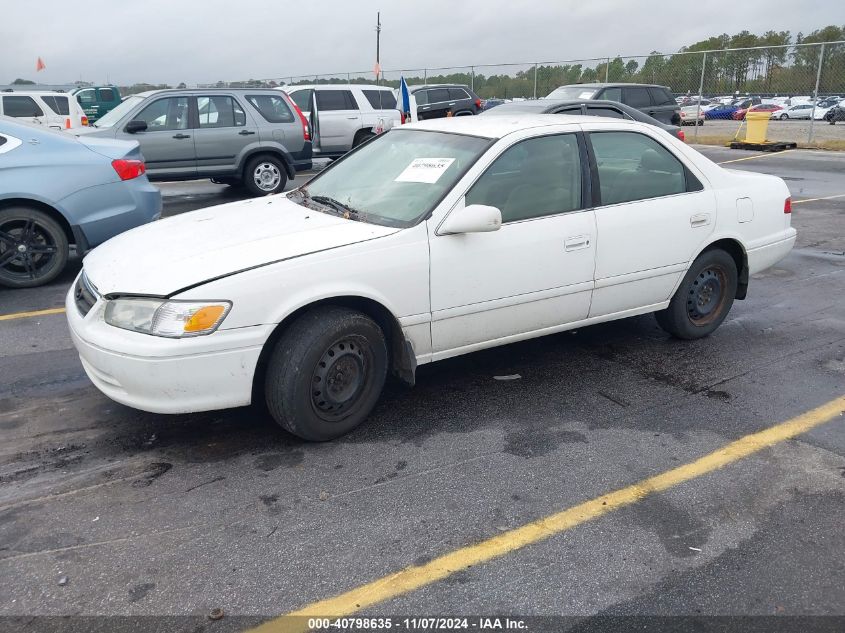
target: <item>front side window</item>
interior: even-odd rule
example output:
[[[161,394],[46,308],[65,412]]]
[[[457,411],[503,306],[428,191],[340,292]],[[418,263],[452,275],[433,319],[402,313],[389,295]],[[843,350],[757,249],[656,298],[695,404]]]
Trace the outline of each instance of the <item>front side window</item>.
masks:
[[[396,227],[408,227],[417,224],[434,208],[493,142],[489,138],[429,131],[394,129],[378,136],[341,160],[324,170],[305,186],[287,195],[293,201],[327,213],[348,214],[353,219]]]
[[[267,121],[273,123],[289,123],[294,121],[294,116],[283,97],[274,95],[248,95],[246,98],[250,103],[262,116]]]
[[[686,172],[680,160],[655,140],[643,134],[631,132],[592,132],[590,137],[598,169],[602,205],[608,205],[678,194],[687,191]]]
[[[465,204],[483,204],[500,209],[504,223],[563,213],[581,208],[581,164],[577,137],[573,134],[564,134],[529,139],[518,143],[502,153],[476,182],[466,195]]]
[[[427,105],[429,102],[428,90],[420,90],[413,93],[416,101],[417,105]]]
[[[34,100],[28,96],[3,96],[3,108],[5,116],[16,117],[34,117],[43,116],[44,113]]]
[[[197,107],[200,128],[240,127],[246,124],[245,114],[240,105],[231,96],[198,96],[197,101]]]
[[[313,90],[311,89],[304,89],[290,92],[289,95],[296,105],[304,112],[310,111],[311,97]]]
[[[157,100],[145,108],[132,119],[147,122],[147,131],[163,131],[188,129],[188,97],[170,97]]]
[[[344,90],[317,90],[316,95],[317,107],[319,111],[357,110],[358,108],[350,91]]]

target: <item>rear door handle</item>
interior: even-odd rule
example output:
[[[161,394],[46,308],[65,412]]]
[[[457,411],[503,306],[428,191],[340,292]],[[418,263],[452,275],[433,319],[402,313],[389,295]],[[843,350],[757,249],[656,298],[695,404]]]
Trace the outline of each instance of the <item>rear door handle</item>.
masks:
[[[710,214],[706,213],[702,213],[690,216],[690,223],[691,227],[697,227],[706,226],[710,224]]]
[[[190,138],[190,135],[182,134],[181,133],[173,136],[174,139],[185,139]]]
[[[568,238],[565,241],[565,251],[574,251],[589,248],[591,244],[590,236],[586,235],[581,235]]]
[[[254,131],[246,130],[241,130],[239,133],[239,135],[244,135],[242,136],[250,135],[254,135],[255,133]]]

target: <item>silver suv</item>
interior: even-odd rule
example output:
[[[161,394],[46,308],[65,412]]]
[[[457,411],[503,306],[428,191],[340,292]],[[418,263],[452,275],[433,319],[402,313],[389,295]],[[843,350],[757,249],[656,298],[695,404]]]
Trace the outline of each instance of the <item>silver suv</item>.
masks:
[[[266,89],[176,89],[144,92],[127,98],[88,129],[78,130],[81,134],[139,141],[150,180],[187,180],[205,178],[231,185],[242,184],[256,196],[281,192],[288,179],[293,179],[297,170],[311,169],[312,147],[308,122],[285,93]]]

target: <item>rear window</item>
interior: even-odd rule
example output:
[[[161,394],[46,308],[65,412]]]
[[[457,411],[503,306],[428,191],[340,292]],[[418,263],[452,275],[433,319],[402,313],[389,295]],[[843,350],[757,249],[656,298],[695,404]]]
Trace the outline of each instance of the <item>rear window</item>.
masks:
[[[677,105],[677,103],[670,93],[665,88],[648,88],[653,104],[658,106],[669,105]]]
[[[34,100],[28,96],[3,96],[3,108],[5,116],[16,117],[32,117],[43,116],[44,113]]]
[[[272,123],[290,123],[294,121],[294,117],[283,97],[274,95],[248,95],[247,99],[252,106],[260,113],[265,120]]]
[[[101,101],[107,102],[111,102],[117,100],[116,95],[114,90],[109,88],[99,89],[99,97]]]
[[[354,100],[352,93],[347,90],[318,90],[316,92],[316,98],[318,110],[322,111],[345,110],[358,110],[357,104]]]
[[[41,98],[44,103],[56,114],[63,115],[69,115],[69,105],[67,97],[58,96],[42,95]]]
[[[375,109],[395,109],[397,102],[395,96],[391,91],[383,90],[363,90],[362,92],[370,104]]]

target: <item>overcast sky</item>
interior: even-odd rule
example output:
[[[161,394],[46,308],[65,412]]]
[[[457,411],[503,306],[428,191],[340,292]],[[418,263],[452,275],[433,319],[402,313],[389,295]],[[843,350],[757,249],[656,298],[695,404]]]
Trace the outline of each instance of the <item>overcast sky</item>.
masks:
[[[146,0],[73,3],[45,0],[32,3],[0,0],[0,84],[21,77],[45,83],[67,83],[79,79],[125,85],[137,82],[178,84],[254,78],[283,78],[295,75],[372,69],[375,59],[375,22],[378,9],[382,15],[381,62],[384,69],[413,68],[514,61],[553,60],[676,51],[679,47],[722,32],[732,33],[745,29],[760,34],[769,29],[806,33],[829,24],[845,24],[845,0],[801,0],[793,3],[774,0],[744,0],[729,3],[626,0],[428,0],[421,2],[353,0],[269,0],[246,2],[214,0]],[[35,64],[40,55],[48,67],[36,75]]]

